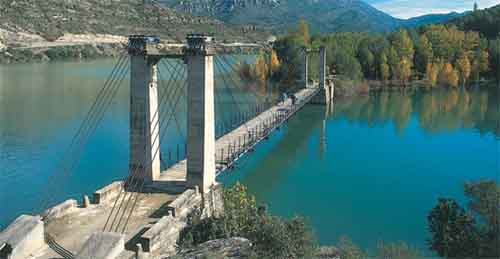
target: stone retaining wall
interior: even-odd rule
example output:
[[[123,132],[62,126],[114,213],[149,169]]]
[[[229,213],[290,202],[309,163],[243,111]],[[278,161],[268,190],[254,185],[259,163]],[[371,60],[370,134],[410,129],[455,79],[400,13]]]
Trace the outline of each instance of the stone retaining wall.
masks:
[[[29,257],[29,256],[45,246],[44,235],[44,225],[39,216],[21,215],[0,234],[0,248],[8,245],[13,249],[9,252],[11,256],[6,258],[15,259],[23,259]]]
[[[53,207],[46,210],[42,213],[42,217],[49,220],[60,218],[65,216],[75,211],[78,207],[78,202],[74,199],[69,199]]]
[[[172,255],[176,253],[177,242],[180,236],[181,231],[187,226],[188,216],[193,213],[196,209],[202,209],[202,217],[208,217],[220,215],[222,212],[223,205],[221,185],[217,184],[202,196],[198,189],[189,189],[185,191],[168,205],[169,215],[163,217],[141,236],[141,243],[145,252],[156,254],[160,253],[163,255]]]
[[[94,192],[93,197],[93,203],[96,204],[102,204],[110,201],[117,197],[122,191],[124,186],[124,182],[122,181],[116,181]]]

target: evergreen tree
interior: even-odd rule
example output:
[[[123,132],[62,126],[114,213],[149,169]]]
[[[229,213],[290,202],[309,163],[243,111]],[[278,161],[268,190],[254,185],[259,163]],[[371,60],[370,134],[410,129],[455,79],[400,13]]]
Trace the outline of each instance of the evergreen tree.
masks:
[[[427,65],[432,62],[433,58],[433,52],[432,45],[428,39],[426,35],[422,35],[419,39],[418,43],[416,47],[415,62],[415,67],[417,71],[421,73],[425,73]]]

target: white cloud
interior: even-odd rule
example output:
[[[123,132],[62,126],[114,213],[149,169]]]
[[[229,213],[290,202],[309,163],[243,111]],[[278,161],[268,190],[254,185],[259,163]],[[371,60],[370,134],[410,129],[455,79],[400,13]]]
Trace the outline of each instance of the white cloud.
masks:
[[[376,8],[399,18],[408,18],[433,13],[448,13],[454,11],[459,12],[463,12],[468,10],[472,10],[475,0],[366,0]],[[489,7],[500,4],[500,0],[477,0],[480,9]]]

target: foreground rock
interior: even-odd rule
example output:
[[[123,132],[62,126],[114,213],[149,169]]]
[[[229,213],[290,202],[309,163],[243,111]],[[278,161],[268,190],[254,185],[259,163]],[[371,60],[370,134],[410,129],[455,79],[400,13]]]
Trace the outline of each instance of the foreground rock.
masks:
[[[213,258],[221,258],[230,259],[245,258],[249,258],[251,251],[252,244],[248,239],[236,237],[232,237],[234,238],[211,240],[199,245],[193,249],[183,250],[176,255],[171,257],[167,257],[166,259],[190,259]]]

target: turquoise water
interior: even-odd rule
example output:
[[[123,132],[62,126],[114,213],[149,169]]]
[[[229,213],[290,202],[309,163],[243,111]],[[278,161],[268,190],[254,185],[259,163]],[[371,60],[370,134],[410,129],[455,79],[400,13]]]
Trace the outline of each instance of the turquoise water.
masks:
[[[22,213],[36,213],[46,208],[47,200],[53,205],[69,198],[82,199],[83,194],[91,194],[97,189],[115,180],[124,178],[128,173],[129,145],[129,84],[128,77],[124,79],[116,95],[95,132],[88,140],[78,164],[68,177],[63,179],[59,164],[68,147],[117,60],[105,59],[85,62],[58,62],[39,64],[20,64],[0,66],[0,205],[0,229],[2,229],[17,216]],[[179,97],[179,104],[175,112],[175,120],[171,118],[169,128],[162,127],[165,137],[161,143],[163,163],[168,164],[168,154],[171,154],[170,164],[184,158],[186,129],[186,101],[180,90],[175,94],[167,94],[166,103],[171,108]],[[242,90],[232,89],[230,95],[224,83],[230,84],[229,79],[220,77],[223,63],[218,62],[216,66],[216,125],[219,130],[222,121],[230,120],[236,112],[252,108],[248,104],[240,105],[236,110],[234,103],[251,103],[263,93],[252,95],[245,94],[249,89]],[[162,66],[160,75],[162,79],[170,78],[170,73]],[[242,59],[251,60],[250,56],[241,56],[226,62],[235,62]],[[50,175],[58,175],[57,180],[49,183]],[[162,96],[164,87],[159,89]],[[52,199],[47,198],[48,192]],[[175,88],[180,83],[176,81]]]
[[[298,214],[305,216],[311,223],[322,244],[334,244],[341,235],[346,235],[365,248],[373,248],[378,240],[392,241],[403,240],[423,248],[427,236],[426,215],[441,196],[463,199],[462,188],[464,181],[486,178],[498,179],[499,141],[499,96],[497,87],[470,91],[442,91],[407,93],[385,93],[337,101],[333,107],[307,106],[269,139],[258,146],[255,152],[240,161],[237,168],[221,176],[221,181],[229,185],[238,180],[245,184],[261,203],[267,203],[272,212],[288,217]],[[60,194],[54,202],[59,202],[68,198],[81,199],[82,194],[88,194],[112,181],[126,176],[128,167],[128,82],[124,83],[96,131],[88,143],[77,167],[66,180],[47,186],[47,178],[55,172],[59,161],[114,64],[115,60],[98,60],[86,62],[62,62],[0,66],[0,205],[0,230],[19,214],[39,211],[46,190],[56,191]],[[230,98],[219,88],[217,111],[218,121],[231,115],[235,108],[230,106]],[[184,144],[182,134],[172,129],[162,143],[162,155]],[[185,130],[185,105],[177,111],[181,132]],[[240,101],[249,96],[240,95]]]
[[[439,197],[448,197],[463,200],[463,182],[481,179],[499,179],[499,121],[500,115],[497,90],[479,91],[457,92],[442,91],[410,94],[384,93],[371,96],[338,101],[333,107],[309,106],[300,112],[267,142],[261,144],[255,153],[243,160],[236,170],[223,176],[221,180],[228,185],[240,180],[254,194],[259,202],[267,203],[271,212],[288,217],[301,214],[310,222],[322,244],[335,244],[341,236],[347,236],[363,248],[373,250],[379,241],[404,241],[425,251],[426,239],[429,238],[426,226],[426,216],[436,203]]]

